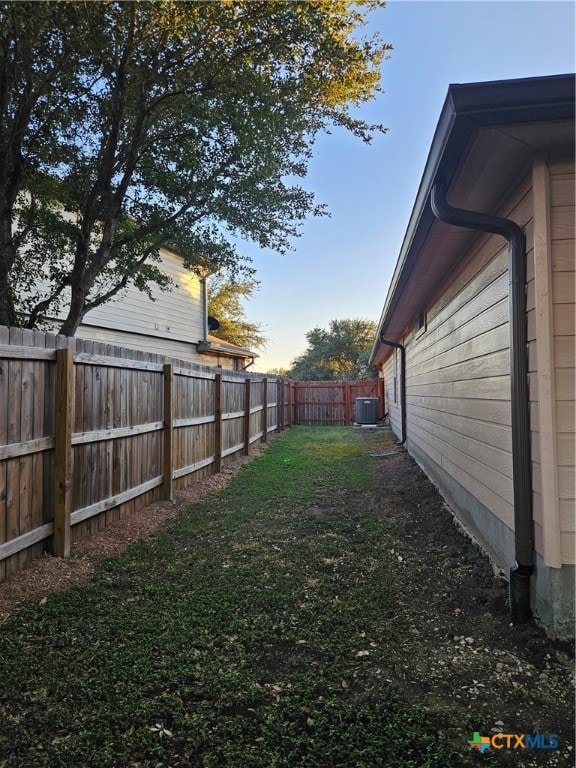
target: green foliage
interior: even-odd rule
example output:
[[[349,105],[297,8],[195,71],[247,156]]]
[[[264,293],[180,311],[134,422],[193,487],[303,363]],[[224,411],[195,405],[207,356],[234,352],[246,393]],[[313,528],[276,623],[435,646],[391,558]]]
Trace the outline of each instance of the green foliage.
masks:
[[[376,378],[378,374],[377,368],[368,364],[377,328],[376,323],[369,320],[355,319],[331,320],[328,330],[316,327],[307,333],[308,349],[293,361],[288,374],[292,379],[302,381],[323,381],[352,380]]]
[[[387,643],[403,642],[389,616],[394,615],[401,587],[391,581],[386,525],[369,512],[362,493],[371,483],[365,459],[366,445],[350,429],[294,429],[274,441],[261,457],[249,465],[222,492],[184,510],[154,542],[138,544],[102,565],[92,583],[19,612],[3,625],[0,637],[0,763],[6,768],[64,768],[75,765],[93,768],[179,766],[206,768],[351,768],[440,768],[460,764],[431,714],[396,693],[382,675]],[[320,518],[315,511],[329,502],[331,512]]]
[[[267,373],[280,377],[286,377],[290,374],[289,373],[288,369],[281,367],[277,367],[279,368],[272,368],[267,371]]]
[[[234,239],[246,239],[284,253],[307,215],[325,212],[297,181],[305,176],[316,135],[337,125],[366,141],[382,126],[372,126],[352,116],[352,109],[371,99],[379,89],[379,67],[389,46],[377,37],[363,38],[360,33],[368,11],[383,4],[379,0],[290,2],[241,0],[237,2],[134,2],[0,3],[0,80],[7,88],[0,102],[0,149],[5,165],[0,172],[0,323],[25,323],[32,328],[63,302],[70,311],[60,331],[73,336],[86,311],[115,296],[129,280],[144,289],[148,281],[162,279],[151,258],[161,245],[176,243],[188,267],[206,265],[246,277],[252,270],[236,249]],[[40,276],[41,289],[30,295]]]
[[[266,345],[266,339],[262,332],[262,325],[249,321],[246,317],[242,300],[250,298],[257,287],[257,283],[249,280],[238,281],[227,278],[221,275],[209,277],[208,284],[208,314],[216,318],[220,324],[218,330],[211,332],[214,336],[248,350],[260,349]]]

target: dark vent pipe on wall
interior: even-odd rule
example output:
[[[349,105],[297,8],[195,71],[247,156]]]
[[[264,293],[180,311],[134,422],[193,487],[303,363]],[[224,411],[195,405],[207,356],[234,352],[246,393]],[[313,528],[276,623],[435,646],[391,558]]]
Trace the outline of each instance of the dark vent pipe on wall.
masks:
[[[401,402],[401,438],[397,445],[399,446],[404,445],[406,438],[406,396],[405,373],[405,347],[401,344],[392,341],[386,340],[380,332],[380,340],[382,344],[393,347],[394,348],[400,350],[401,366],[401,380],[400,384]]]
[[[515,562],[510,571],[510,606],[512,623],[517,624],[526,622],[532,615],[530,604],[530,578],[533,572],[533,554],[534,548],[530,445],[526,313],[526,242],[524,233],[520,226],[511,220],[452,207],[446,200],[445,185],[439,181],[432,186],[431,205],[435,216],[443,222],[460,227],[501,235],[508,241],[509,273],[510,357],[512,428],[513,480],[515,542]]]

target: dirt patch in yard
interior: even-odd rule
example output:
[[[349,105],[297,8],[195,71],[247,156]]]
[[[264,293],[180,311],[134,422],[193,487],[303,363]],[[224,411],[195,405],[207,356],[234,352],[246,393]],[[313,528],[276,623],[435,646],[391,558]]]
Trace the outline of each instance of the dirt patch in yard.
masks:
[[[405,694],[437,711],[446,710],[448,720],[459,711],[466,720],[476,722],[475,730],[485,736],[504,734],[560,734],[560,749],[514,750],[503,748],[497,756],[498,764],[514,766],[574,766],[574,644],[550,639],[534,621],[514,628],[510,623],[507,601],[508,582],[495,572],[489,560],[459,528],[436,490],[405,451],[386,457],[374,457],[375,490],[379,497],[377,514],[389,522],[391,535],[398,543],[388,552],[401,576],[403,590],[391,620],[402,626],[406,640],[402,647],[388,648],[386,676],[404,689]],[[501,736],[498,743],[506,745],[506,738]]]

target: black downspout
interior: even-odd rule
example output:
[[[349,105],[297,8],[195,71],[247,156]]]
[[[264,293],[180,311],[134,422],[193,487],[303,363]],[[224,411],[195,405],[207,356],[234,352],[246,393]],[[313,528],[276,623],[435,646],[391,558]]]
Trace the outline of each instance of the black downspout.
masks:
[[[515,547],[515,562],[510,571],[510,605],[512,624],[525,623],[532,615],[530,604],[530,577],[533,572],[533,553],[534,545],[531,476],[526,317],[526,243],[524,233],[520,226],[511,220],[452,207],[447,203],[445,185],[437,181],[432,188],[431,199],[432,210],[437,218],[446,223],[462,227],[502,235],[508,243],[510,289],[509,294],[511,376],[511,397]]]
[[[380,332],[380,341],[384,344],[400,350],[401,364],[401,440],[396,444],[399,446],[404,445],[406,438],[406,397],[405,374],[405,347],[399,343],[386,340]]]

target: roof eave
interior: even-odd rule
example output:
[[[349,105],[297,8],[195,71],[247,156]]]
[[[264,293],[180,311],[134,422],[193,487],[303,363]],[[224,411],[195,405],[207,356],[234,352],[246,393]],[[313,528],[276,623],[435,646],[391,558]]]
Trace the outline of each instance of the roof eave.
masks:
[[[574,116],[574,99],[575,77],[571,74],[555,76],[479,83],[450,85],[437,125],[398,259],[379,322],[376,340],[371,353],[370,364],[376,364],[378,356],[385,360],[392,348],[382,347],[379,336],[384,333],[393,341],[399,341],[399,333],[387,334],[387,328],[409,279],[421,249],[435,220],[430,203],[430,192],[435,181],[441,177],[448,188],[458,168],[473,131],[485,127],[568,118]],[[385,355],[378,355],[382,348],[386,350]]]

